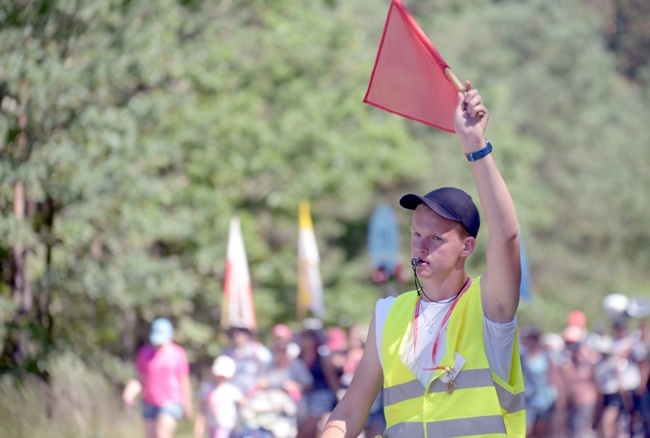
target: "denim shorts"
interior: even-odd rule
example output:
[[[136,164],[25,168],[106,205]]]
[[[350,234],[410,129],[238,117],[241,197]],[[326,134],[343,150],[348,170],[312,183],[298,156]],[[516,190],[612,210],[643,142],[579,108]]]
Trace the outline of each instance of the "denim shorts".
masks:
[[[336,398],[333,392],[328,389],[320,389],[305,393],[307,408],[309,415],[314,416],[319,416],[332,411],[336,403]]]
[[[183,407],[182,403],[174,402],[170,402],[166,403],[162,406],[157,406],[150,404],[146,402],[142,402],[142,414],[143,418],[151,420],[156,418],[159,414],[166,414],[171,416],[177,420],[181,419],[183,415]]]

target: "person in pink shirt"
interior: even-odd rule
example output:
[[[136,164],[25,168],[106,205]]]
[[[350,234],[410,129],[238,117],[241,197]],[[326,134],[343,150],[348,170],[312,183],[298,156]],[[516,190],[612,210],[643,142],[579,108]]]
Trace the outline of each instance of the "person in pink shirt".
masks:
[[[174,436],[177,423],[183,417],[190,419],[192,414],[191,386],[189,376],[189,365],[186,354],[183,348],[173,342],[174,329],[172,323],[167,318],[158,318],[152,322],[150,337],[150,343],[143,346],[138,350],[135,361],[137,377],[127,383],[122,396],[125,403],[129,406],[134,406],[136,398],[142,393],[142,413],[144,420],[146,438],[170,438]]]

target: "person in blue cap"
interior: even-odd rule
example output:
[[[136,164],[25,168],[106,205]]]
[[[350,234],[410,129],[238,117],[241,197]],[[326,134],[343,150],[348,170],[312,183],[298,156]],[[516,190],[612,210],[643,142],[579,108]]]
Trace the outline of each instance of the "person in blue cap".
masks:
[[[489,116],[480,94],[467,81],[465,93],[459,93],[454,116],[454,127],[464,156],[473,175],[489,233],[486,254],[486,272],[481,276],[471,278],[466,268],[466,259],[475,251],[480,222],[479,211],[469,194],[457,188],[443,186],[424,195],[408,194],[399,200],[402,207],[413,211],[411,225],[411,260],[416,290],[378,300],[361,361],[347,391],[330,416],[324,428],[323,437],[356,437],[362,431],[376,395],[382,390],[387,437],[525,436],[525,393],[518,348],[515,316],[519,301],[521,270],[519,247],[519,230],[513,201],[492,155],[492,145],[484,139]]]
[[[171,322],[165,318],[157,318],[152,323],[148,344],[143,345],[137,352],[135,361],[137,376],[128,382],[123,392],[123,400],[127,406],[134,406],[137,397],[142,393],[142,414],[144,421],[146,438],[173,438],[176,429],[177,423],[184,416],[188,419],[192,418],[193,412],[189,374],[189,365],[185,351],[181,346],[173,342],[174,328]]]

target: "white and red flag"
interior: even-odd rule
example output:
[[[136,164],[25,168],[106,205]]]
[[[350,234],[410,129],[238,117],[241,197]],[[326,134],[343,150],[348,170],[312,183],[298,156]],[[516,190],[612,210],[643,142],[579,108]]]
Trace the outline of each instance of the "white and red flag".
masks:
[[[299,264],[298,275],[298,286],[297,309],[298,320],[304,319],[310,310],[315,317],[323,318],[325,313],[323,298],[323,286],[319,268],[320,260],[310,210],[310,205],[308,201],[301,201],[299,208],[299,232],[298,255]]]
[[[247,257],[241,230],[239,217],[233,217],[230,222],[229,236],[227,250],[227,258],[224,285],[224,298],[222,306],[221,326],[225,329],[232,327],[247,328],[252,331],[256,330],[257,324]]]

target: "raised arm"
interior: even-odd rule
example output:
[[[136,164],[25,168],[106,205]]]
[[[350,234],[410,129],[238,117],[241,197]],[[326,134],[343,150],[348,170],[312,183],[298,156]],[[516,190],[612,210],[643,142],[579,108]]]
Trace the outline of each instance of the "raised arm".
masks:
[[[472,169],[489,234],[486,258],[487,267],[481,284],[484,313],[491,320],[497,322],[509,322],[514,318],[518,305],[521,273],[518,223],[513,201],[505,183],[498,169],[492,153],[470,164]],[[454,119],[455,127],[463,152],[467,154],[481,150],[486,146],[485,132],[489,118],[489,114],[477,89],[471,88],[471,83],[466,81],[466,96],[460,93]],[[478,112],[483,112],[483,117],[477,117]]]
[[[373,317],[369,330],[362,358],[347,391],[327,420],[321,436],[325,438],[334,438],[345,437],[356,438],[361,434],[366,422],[372,405],[383,384],[383,375],[376,345],[375,322]]]

